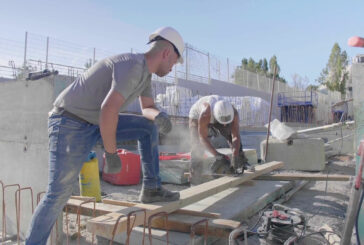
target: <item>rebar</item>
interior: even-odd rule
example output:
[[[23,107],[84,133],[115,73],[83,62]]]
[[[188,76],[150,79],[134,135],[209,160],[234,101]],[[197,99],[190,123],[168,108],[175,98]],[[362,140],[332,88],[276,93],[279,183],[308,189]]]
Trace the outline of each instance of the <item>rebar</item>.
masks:
[[[23,187],[25,188],[21,188],[17,190],[16,189],[15,196],[15,203],[16,211],[17,229],[17,242],[19,245],[20,239],[20,215],[21,197],[21,191],[28,190],[30,191],[31,197],[32,215],[34,211],[34,206],[33,191],[31,187]]]
[[[5,218],[5,207],[4,192],[4,184],[0,179],[0,183],[2,187],[1,189],[2,191],[2,242],[4,242],[5,238],[5,232],[4,228],[5,228],[4,224]]]
[[[120,220],[122,217],[126,217],[126,215],[124,214],[120,214],[122,215],[119,215],[115,223],[112,234],[112,237],[110,241],[109,245],[112,245],[113,243],[114,238],[116,231],[118,225]]]
[[[202,223],[205,223],[204,230],[204,245],[207,245],[207,237],[208,225],[209,219],[205,218],[206,219],[202,219],[198,221],[191,225],[191,230],[190,235],[191,245],[194,245],[194,238],[196,231],[195,231],[197,226]]]
[[[77,215],[78,231],[78,244],[80,244],[80,234],[81,236],[80,229],[80,218],[81,220],[80,216],[81,216],[80,214],[81,206],[84,204],[88,203],[93,202],[94,205],[93,212],[92,216],[95,217],[96,203],[96,199],[97,198],[93,197],[80,203],[77,210]],[[94,233],[92,233],[92,245],[94,242]]]
[[[20,185],[18,184],[13,184],[9,185],[2,185],[3,199],[3,239],[7,238],[6,237],[6,209],[5,205],[6,207],[5,200],[5,190],[6,188],[15,186],[18,187],[18,191],[20,189]]]
[[[144,209],[140,209],[138,210],[132,211],[128,214],[127,219],[127,236],[126,245],[129,245],[130,237],[132,229],[133,229],[136,217],[136,213],[140,212],[144,212],[143,234],[143,240],[142,244],[144,245],[145,236],[146,218],[146,210]],[[130,218],[133,214],[134,218],[134,221],[131,227],[130,226]]]
[[[142,244],[144,245],[145,236],[146,218],[146,210],[144,209],[137,209],[139,210],[135,210],[128,213],[128,215],[121,214],[117,219],[114,226],[112,234],[112,239],[111,239],[109,244],[112,245],[113,243],[117,228],[118,225],[121,218],[126,217],[127,217],[127,231],[126,245],[129,245],[130,241],[130,237],[132,229],[133,229],[136,217],[136,213],[140,212],[144,212],[144,223],[143,236],[143,240]],[[131,216],[134,216],[134,221],[130,228],[130,224]]]
[[[169,238],[168,221],[168,213],[163,211],[152,215],[148,218],[148,225],[149,239],[150,245],[152,245],[152,235],[151,231],[152,221],[153,219],[159,216],[161,216],[165,217],[165,223],[166,237],[166,241],[167,245],[169,244]]]
[[[68,207],[66,204],[65,208],[66,216],[66,233],[67,241],[67,245],[69,245],[69,235],[68,220]]]

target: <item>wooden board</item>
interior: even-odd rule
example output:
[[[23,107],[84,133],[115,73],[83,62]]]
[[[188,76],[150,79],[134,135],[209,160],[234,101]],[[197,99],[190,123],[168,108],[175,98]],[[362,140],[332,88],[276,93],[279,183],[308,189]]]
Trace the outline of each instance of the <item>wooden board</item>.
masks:
[[[219,214],[195,211],[183,209],[179,209],[169,215],[167,226],[170,231],[174,231],[190,233],[192,224],[204,218],[209,218],[208,235],[223,238],[227,238],[232,230],[240,226],[240,222],[232,220],[223,219],[219,219]],[[140,205],[140,203],[127,202],[107,199],[103,199],[103,203],[97,203],[95,210],[96,216],[107,214],[107,213],[119,211],[128,207]],[[69,213],[76,213],[79,206],[85,199],[85,197],[72,196],[67,203],[67,209]],[[93,203],[88,203],[80,206],[80,215],[92,216],[93,210]],[[163,218],[156,218],[152,224],[152,228],[162,229],[166,229],[166,225]],[[204,225],[200,225],[195,228],[196,234],[204,234]],[[151,207],[155,207],[155,205],[150,205]]]
[[[298,180],[319,181],[349,181],[352,176],[350,175],[328,174],[330,175],[324,174],[315,174],[295,173],[278,173],[276,174],[262,175],[255,178],[257,180],[270,180],[283,181]]]
[[[107,199],[105,199],[104,198],[103,203],[115,205],[119,206],[132,207],[136,207],[143,208],[148,210],[152,210],[158,207],[155,205],[148,204],[138,203],[123,201]],[[210,218],[218,218],[221,216],[220,215],[216,213],[206,212],[202,212],[185,209],[181,208],[173,212],[173,213],[180,214],[184,214],[188,215],[195,216]]]
[[[208,236],[223,238],[228,238],[230,233],[235,229],[240,226],[240,222],[232,220],[222,219],[209,219],[208,226],[208,230],[207,232]],[[169,231],[177,231],[179,232],[190,233],[192,224],[201,220],[205,218],[202,217],[192,216],[172,213],[168,217],[168,221],[167,226]],[[162,229],[166,229],[165,219],[159,218],[153,220],[152,225],[153,228]],[[195,229],[196,234],[204,234],[205,223],[197,226]]]
[[[257,166],[255,172],[246,172],[241,176],[234,177],[230,176],[223,177],[180,191],[180,200],[166,203],[159,203],[159,206],[152,210],[147,210],[147,218],[153,214],[163,211],[169,213],[191,204],[227,189],[241,184],[256,177],[270,172],[283,166],[283,163],[274,161]],[[88,221],[87,226],[87,230],[103,237],[110,239],[112,238],[112,233],[115,223],[119,216],[123,214],[126,215],[137,208],[133,207],[130,207],[117,212],[108,214],[94,218]],[[117,234],[126,231],[127,222],[127,218],[121,218],[115,234]],[[144,223],[144,214],[138,213],[132,222],[135,222],[135,227]]]

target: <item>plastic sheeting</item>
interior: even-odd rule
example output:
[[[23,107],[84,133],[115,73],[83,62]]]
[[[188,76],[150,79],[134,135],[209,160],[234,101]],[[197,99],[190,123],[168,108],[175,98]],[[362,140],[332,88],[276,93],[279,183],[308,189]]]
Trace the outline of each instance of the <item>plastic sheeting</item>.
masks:
[[[233,104],[238,111],[240,120],[240,124],[246,126],[262,126],[268,122],[269,116],[269,109],[270,107],[268,102],[258,97],[253,97],[247,96],[243,97],[221,96],[220,97],[229,102]],[[198,99],[202,97],[201,95],[193,95],[190,89],[182,87],[176,86],[167,86],[165,94],[157,94],[155,102],[158,107],[170,115],[182,117],[188,117],[189,111],[191,107]]]

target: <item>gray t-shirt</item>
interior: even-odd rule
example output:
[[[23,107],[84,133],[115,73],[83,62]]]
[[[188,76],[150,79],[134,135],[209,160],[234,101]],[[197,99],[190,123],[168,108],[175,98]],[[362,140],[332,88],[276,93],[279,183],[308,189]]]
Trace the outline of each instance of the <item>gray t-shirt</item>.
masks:
[[[124,111],[128,105],[134,101],[139,96],[152,97],[151,86],[151,74],[149,71],[143,54],[136,54],[126,53],[106,58],[98,62],[77,79],[64,90],[60,94],[54,102],[54,107],[63,108],[67,111],[93,124],[99,124],[99,117],[102,103],[110,90],[114,90],[118,92],[124,97],[125,101],[120,110],[120,112]]]

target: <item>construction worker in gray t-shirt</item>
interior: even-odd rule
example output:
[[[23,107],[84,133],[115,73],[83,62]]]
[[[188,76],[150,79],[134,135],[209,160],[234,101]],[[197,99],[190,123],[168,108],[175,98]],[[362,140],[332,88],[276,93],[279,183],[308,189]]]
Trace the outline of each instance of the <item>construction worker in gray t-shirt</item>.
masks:
[[[25,244],[30,245],[44,245],[55,222],[72,193],[72,186],[76,181],[83,164],[96,142],[102,139],[105,150],[105,165],[104,172],[109,173],[120,173],[122,163],[117,153],[117,141],[137,139],[140,153],[143,175],[143,185],[140,195],[140,201],[144,203],[174,201],[179,199],[179,192],[172,192],[162,187],[159,170],[158,133],[167,134],[173,126],[167,114],[158,110],[155,105],[151,89],[151,77],[152,73],[162,77],[168,74],[177,62],[183,63],[184,41],[178,32],[170,27],[163,27],[150,34],[149,41],[151,47],[148,52],[141,54],[134,54],[130,53],[113,56],[99,61],[79,77],[58,96],[54,103],[54,107],[50,114],[48,122],[49,144],[49,176],[48,189],[34,213]],[[139,96],[142,115],[120,113]]]

